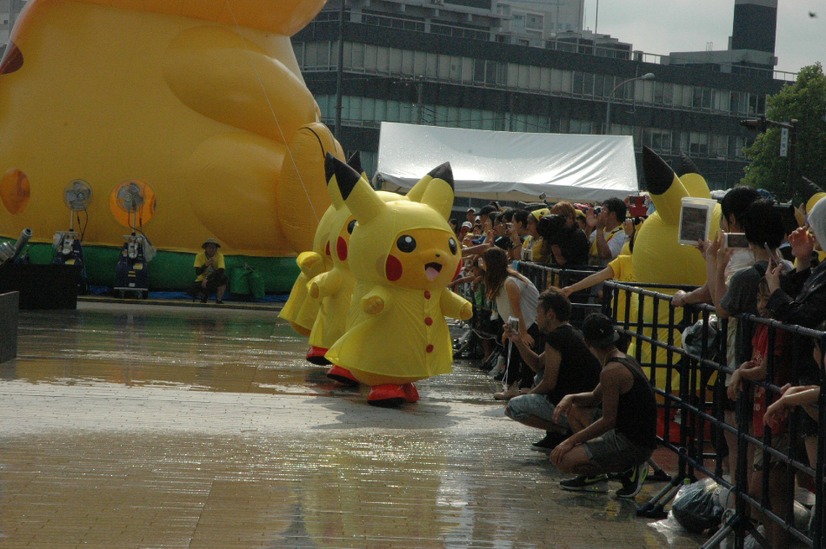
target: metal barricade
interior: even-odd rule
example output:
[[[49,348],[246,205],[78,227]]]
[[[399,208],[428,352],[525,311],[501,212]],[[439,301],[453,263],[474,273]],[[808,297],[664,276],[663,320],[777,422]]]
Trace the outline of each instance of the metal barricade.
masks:
[[[734,535],[735,547],[742,547],[746,535],[750,533],[768,548],[767,542],[756,530],[753,519],[757,515],[780,526],[789,536],[809,547],[826,548],[824,536],[823,476],[826,442],[822,427],[818,431],[816,457],[813,468],[805,455],[801,456],[794,442],[784,450],[771,445],[771,430],[751,434],[754,389],[765,391],[767,406],[781,394],[782,388],[773,384],[775,365],[775,334],[781,331],[789,333],[792,364],[796,367],[808,358],[800,355],[816,343],[826,352],[826,333],[751,315],[739,315],[738,322],[767,325],[769,345],[766,380],[745,383],[737,399],[737,421],[733,426],[726,423],[720,395],[724,395],[726,375],[734,372],[726,363],[727,321],[717,322],[715,341],[711,322],[717,313],[711,305],[692,305],[674,308],[669,294],[682,286],[628,284],[608,280],[604,300],[571,305],[595,308],[610,315],[630,344],[628,352],[646,368],[658,399],[662,423],[658,433],[659,444],[677,456],[677,469],[666,486],[637,509],[638,516],[661,518],[666,516],[665,508],[684,484],[696,481],[699,475],[710,477],[721,486],[730,489],[734,500],[733,512],[727,514],[720,528],[701,547],[718,547],[730,534]],[[771,460],[785,467],[785,483],[782,489],[786,496],[782,508],[773,510],[769,496],[769,465],[759,475],[761,498],[753,497],[749,491],[749,474],[753,465],[747,461],[749,447],[761,453],[766,464]],[[540,291],[550,286],[565,286],[569,275],[582,277],[583,272],[519,262],[518,269],[534,281]],[[793,506],[798,477],[812,479],[815,501],[810,529],[797,527],[794,522]],[[736,437],[738,456],[735,476],[729,480],[723,476],[723,436],[726,432]],[[696,325],[699,331],[699,344],[695,341],[690,353],[681,340],[685,328]],[[796,407],[789,420],[789,439],[796,443],[798,418],[804,412]],[[818,399],[818,425],[826,425],[826,391],[820,391]],[[823,357],[814,384],[822,387],[824,378]],[[679,429],[675,436],[671,428],[674,416],[679,416]],[[659,468],[653,463],[655,475]]]

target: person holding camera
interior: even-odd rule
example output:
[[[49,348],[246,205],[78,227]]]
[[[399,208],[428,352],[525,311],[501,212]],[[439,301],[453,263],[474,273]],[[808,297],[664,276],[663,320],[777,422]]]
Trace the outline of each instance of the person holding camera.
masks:
[[[600,207],[592,210],[593,214],[589,215],[587,219],[589,226],[593,227],[590,237],[589,264],[604,267],[621,252],[626,236],[622,225],[626,217],[626,207],[624,202],[618,198],[609,198]]]
[[[194,284],[194,297],[200,299],[201,303],[206,303],[211,292],[216,292],[216,304],[222,304],[224,294],[227,288],[228,278],[225,273],[225,263],[223,254],[218,251],[220,243],[213,238],[208,238],[202,245],[203,251],[197,254],[194,263],[196,278]]]
[[[601,365],[587,347],[580,332],[569,323],[572,308],[571,303],[558,289],[550,288],[539,295],[537,309],[537,325],[545,337],[544,349],[538,354],[522,340],[519,334],[506,325],[505,336],[515,343],[520,355],[531,370],[536,373],[536,383],[527,393],[511,398],[504,412],[508,417],[525,425],[545,430],[547,436],[532,445],[534,450],[548,452],[570,435],[570,428],[564,416],[554,418],[554,409],[565,395],[590,391],[594,389],[599,381]]]
[[[542,344],[541,333],[536,323],[538,291],[532,282],[521,274],[509,267],[510,260],[506,251],[496,246],[490,248],[482,254],[483,280],[489,300],[495,302],[498,315],[503,320],[513,318],[516,329],[510,332],[518,332],[520,339],[529,347],[537,346],[541,349]],[[533,383],[533,372],[525,363],[517,348],[510,353],[504,380],[505,390],[494,395],[497,400],[507,400],[519,394],[521,389],[529,389]]]
[[[551,213],[543,218],[538,225],[537,230],[542,237],[544,246],[543,254],[551,264],[562,266],[575,266],[586,265],[588,260],[589,243],[585,234],[576,223],[575,216],[575,210],[571,204],[563,201],[558,203],[551,208]]]

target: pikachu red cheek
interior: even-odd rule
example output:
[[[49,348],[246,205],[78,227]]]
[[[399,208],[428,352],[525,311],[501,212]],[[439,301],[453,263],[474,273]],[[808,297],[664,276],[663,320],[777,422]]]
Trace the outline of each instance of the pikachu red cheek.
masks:
[[[385,275],[388,280],[392,282],[398,281],[402,276],[404,271],[403,266],[401,262],[398,258],[393,255],[388,255],[385,266]]]
[[[339,236],[337,240],[337,247],[336,245],[337,251],[338,259],[343,262],[347,260],[348,252],[348,242],[343,237]]]

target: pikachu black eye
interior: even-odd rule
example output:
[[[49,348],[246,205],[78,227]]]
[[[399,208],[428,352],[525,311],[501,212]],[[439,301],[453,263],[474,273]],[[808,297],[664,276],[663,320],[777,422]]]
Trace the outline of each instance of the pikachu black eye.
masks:
[[[397,246],[399,250],[405,253],[409,253],[413,252],[416,248],[416,240],[412,236],[406,235],[402,235],[397,241]]]
[[[457,250],[457,243],[454,238],[449,238],[449,248],[452,254],[456,256]]]
[[[349,234],[352,234],[357,224],[357,222],[356,220],[352,220],[348,225],[347,230]]]

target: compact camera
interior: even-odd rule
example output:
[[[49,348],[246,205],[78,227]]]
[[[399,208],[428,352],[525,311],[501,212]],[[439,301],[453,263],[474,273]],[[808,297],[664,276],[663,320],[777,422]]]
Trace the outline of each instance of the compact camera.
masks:
[[[515,317],[512,316],[508,318],[508,326],[510,331],[515,332],[519,332],[519,319]]]

